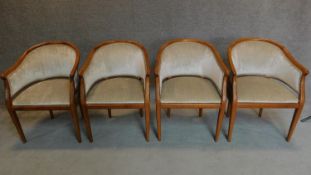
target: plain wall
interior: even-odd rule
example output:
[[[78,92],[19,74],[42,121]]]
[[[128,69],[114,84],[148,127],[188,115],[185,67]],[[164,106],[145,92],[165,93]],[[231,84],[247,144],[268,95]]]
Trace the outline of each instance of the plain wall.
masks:
[[[178,38],[197,38],[208,41],[216,46],[227,63],[226,51],[229,43],[241,37],[264,37],[276,40],[287,46],[296,58],[306,67],[311,68],[311,0],[305,0],[188,0],[23,0],[0,0],[0,71],[4,70],[13,64],[25,50],[35,44],[48,40],[65,40],[70,41],[77,45],[81,51],[81,65],[92,47],[105,40],[116,39],[130,39],[139,41],[147,48],[153,67],[155,60],[155,55],[161,44],[171,39]],[[307,101],[310,102],[309,98],[310,84],[310,78],[307,78]],[[3,102],[3,87],[0,83],[1,102]]]

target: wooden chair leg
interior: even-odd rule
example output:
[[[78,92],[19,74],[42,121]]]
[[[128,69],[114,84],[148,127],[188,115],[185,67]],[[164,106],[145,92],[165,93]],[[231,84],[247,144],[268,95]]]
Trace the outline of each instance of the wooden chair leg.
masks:
[[[290,142],[291,139],[297,125],[298,121],[299,121],[302,110],[302,107],[295,109],[294,115],[291,123],[287,138],[286,137],[287,142]]]
[[[49,110],[51,120],[52,119],[54,119],[54,115],[52,110]]]
[[[171,115],[171,109],[169,107],[166,112],[167,115],[170,119]]]
[[[112,118],[111,111],[110,107],[109,109],[108,107],[108,117],[111,118]]]
[[[157,135],[158,141],[161,141],[161,111],[160,104],[156,104],[156,112],[157,126]]]
[[[139,109],[140,116],[143,117],[143,109]]]
[[[10,110],[9,109],[9,113],[12,121],[16,128],[20,138],[23,143],[26,143],[27,141],[24,134],[23,130],[19,121],[18,117],[16,113],[16,111]]]
[[[259,110],[258,117],[261,117],[263,112],[263,108],[260,108]]]
[[[232,105],[229,101],[228,105],[227,114],[226,116],[229,118],[231,114]]]
[[[72,104],[71,107],[71,116],[73,123],[76,135],[77,140],[80,144],[81,142],[81,136],[79,122],[75,104]]]
[[[91,127],[90,120],[88,113],[88,110],[86,106],[85,105],[81,105],[82,114],[84,122],[85,127],[86,129],[89,142],[91,142],[92,144],[93,140],[92,131]]]
[[[219,137],[221,130],[223,121],[225,110],[226,105],[222,105],[220,109],[219,108],[217,123],[215,138],[216,143],[219,139]]]
[[[145,134],[146,141],[149,142],[150,128],[150,106],[147,105],[145,108],[145,125],[146,129]]]
[[[233,130],[236,117],[236,112],[237,108],[235,104],[232,104],[231,107],[231,112],[229,122],[228,137],[228,141],[231,142],[232,138],[232,134]]]
[[[200,108],[199,111],[199,117],[202,117],[203,113],[203,108]]]

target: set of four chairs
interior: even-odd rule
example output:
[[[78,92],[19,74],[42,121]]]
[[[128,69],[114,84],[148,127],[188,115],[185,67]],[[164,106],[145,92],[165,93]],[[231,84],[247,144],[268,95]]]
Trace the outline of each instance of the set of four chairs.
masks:
[[[155,77],[156,104],[157,138],[161,141],[161,109],[166,109],[169,117],[171,109],[184,108],[191,108],[198,109],[200,117],[204,108],[213,108],[219,110],[215,136],[216,142],[219,138],[225,111],[229,105],[229,118],[228,141],[231,141],[237,108],[260,108],[259,115],[260,117],[264,108],[294,108],[295,110],[286,141],[290,141],[304,105],[305,97],[305,78],[308,73],[307,69],[296,61],[285,47],[272,40],[260,38],[244,38],[236,41],[231,44],[228,51],[228,57],[232,74],[227,68],[214,46],[207,42],[195,39],[175,39],[164,44],[159,50],[154,71]],[[6,107],[23,143],[27,142],[16,112],[20,110],[49,110],[52,119],[54,110],[70,110],[77,140],[81,142],[80,128],[76,105],[79,101],[86,130],[89,141],[93,141],[92,131],[88,111],[92,109],[108,109],[109,118],[113,108],[139,108],[141,117],[145,112],[145,139],[149,141],[150,119],[150,64],[146,49],[140,44],[134,41],[120,40],[118,41],[107,41],[100,44],[91,51],[79,72],[77,70],[80,57],[78,48],[71,43],[60,41],[47,42],[36,45],[27,50],[12,67],[2,73],[1,77],[4,81]]]

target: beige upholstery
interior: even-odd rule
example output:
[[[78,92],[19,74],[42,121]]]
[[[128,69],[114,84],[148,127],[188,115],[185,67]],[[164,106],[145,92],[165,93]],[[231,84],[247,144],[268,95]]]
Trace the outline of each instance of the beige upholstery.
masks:
[[[214,54],[208,46],[194,42],[184,41],[186,42],[177,42],[172,44],[165,48],[163,52],[162,51],[161,62],[159,72],[160,88],[162,88],[162,82],[165,78],[178,75],[195,75],[209,78],[215,83],[218,90],[222,90],[222,82],[224,74],[222,70],[219,66],[216,59]]]
[[[88,67],[84,73],[83,77],[84,77],[85,87],[86,93],[93,84],[100,79],[107,77],[118,76],[123,75],[136,76],[144,79],[146,74],[144,54],[141,48],[133,44],[127,43],[114,43],[112,44],[104,45],[97,49],[93,56],[93,57]]]
[[[285,82],[294,89],[298,92],[299,90],[299,84],[300,78],[302,74],[300,70],[295,67],[288,59],[284,53],[280,48],[273,44],[263,41],[245,41],[240,43],[233,47],[232,52],[232,59],[237,75],[261,75],[273,77],[280,79]]]
[[[70,80],[65,78],[61,78],[57,79],[52,79],[41,81],[32,85],[28,87],[24,90],[17,94],[17,95],[13,100],[13,104],[14,106],[27,105],[43,105],[41,106],[48,105],[69,105],[70,103],[70,95],[69,91],[70,87]]]
[[[161,102],[164,103],[220,103],[221,99],[221,98],[215,86],[210,80],[204,78],[191,76],[189,77],[175,77],[164,81],[163,84],[161,95]]]
[[[273,78],[271,78],[260,76],[243,76],[237,78],[237,92],[238,102],[262,103],[297,103],[298,101],[298,94],[291,88],[287,85],[281,81]]]
[[[113,78],[101,81],[97,83],[92,87],[87,95],[87,104],[104,104],[125,103],[144,103],[144,97],[143,84],[140,80],[133,78],[128,78],[120,77],[118,78]]]
[[[74,65],[76,58],[76,54],[75,50],[71,47],[67,45],[63,44],[50,44],[48,45],[41,46],[33,50],[29,53],[27,55],[21,64],[17,68],[16,70],[10,73],[7,77],[10,87],[11,91],[11,95],[13,95],[22,88],[30,83],[41,80],[54,77],[69,77],[71,71]]]

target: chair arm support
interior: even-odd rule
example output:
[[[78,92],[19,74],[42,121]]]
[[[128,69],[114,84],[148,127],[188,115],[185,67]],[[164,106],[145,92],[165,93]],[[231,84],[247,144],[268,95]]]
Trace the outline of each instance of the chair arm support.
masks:
[[[299,91],[300,89],[299,94],[299,104],[302,105],[304,104],[305,100],[305,78],[307,74],[306,75],[302,75],[300,81],[300,86]]]
[[[145,88],[144,99],[145,103],[148,103],[150,100],[150,79],[149,75],[146,75],[145,80]]]
[[[13,69],[11,69],[15,66],[12,66],[12,67],[1,73],[0,76],[0,77],[3,81],[4,87],[5,99],[6,103],[12,103],[12,99],[10,86],[9,83],[9,79],[7,79],[7,75],[10,74],[8,73],[13,71]]]
[[[85,86],[84,79],[81,75],[79,79],[80,79],[79,94],[80,92],[80,104],[82,105],[86,103],[86,97]]]
[[[227,84],[228,80],[228,76],[226,74],[223,78],[222,90],[221,99],[222,97],[222,102],[226,102],[227,98],[227,86],[228,82]]]
[[[232,85],[231,83],[232,91],[232,103],[238,102],[237,101],[237,77],[238,76],[234,75],[232,77],[232,83],[231,81]]]
[[[155,100],[156,98],[156,103],[159,103],[160,101],[160,89],[159,76],[156,76],[155,79],[155,84],[156,96]]]

